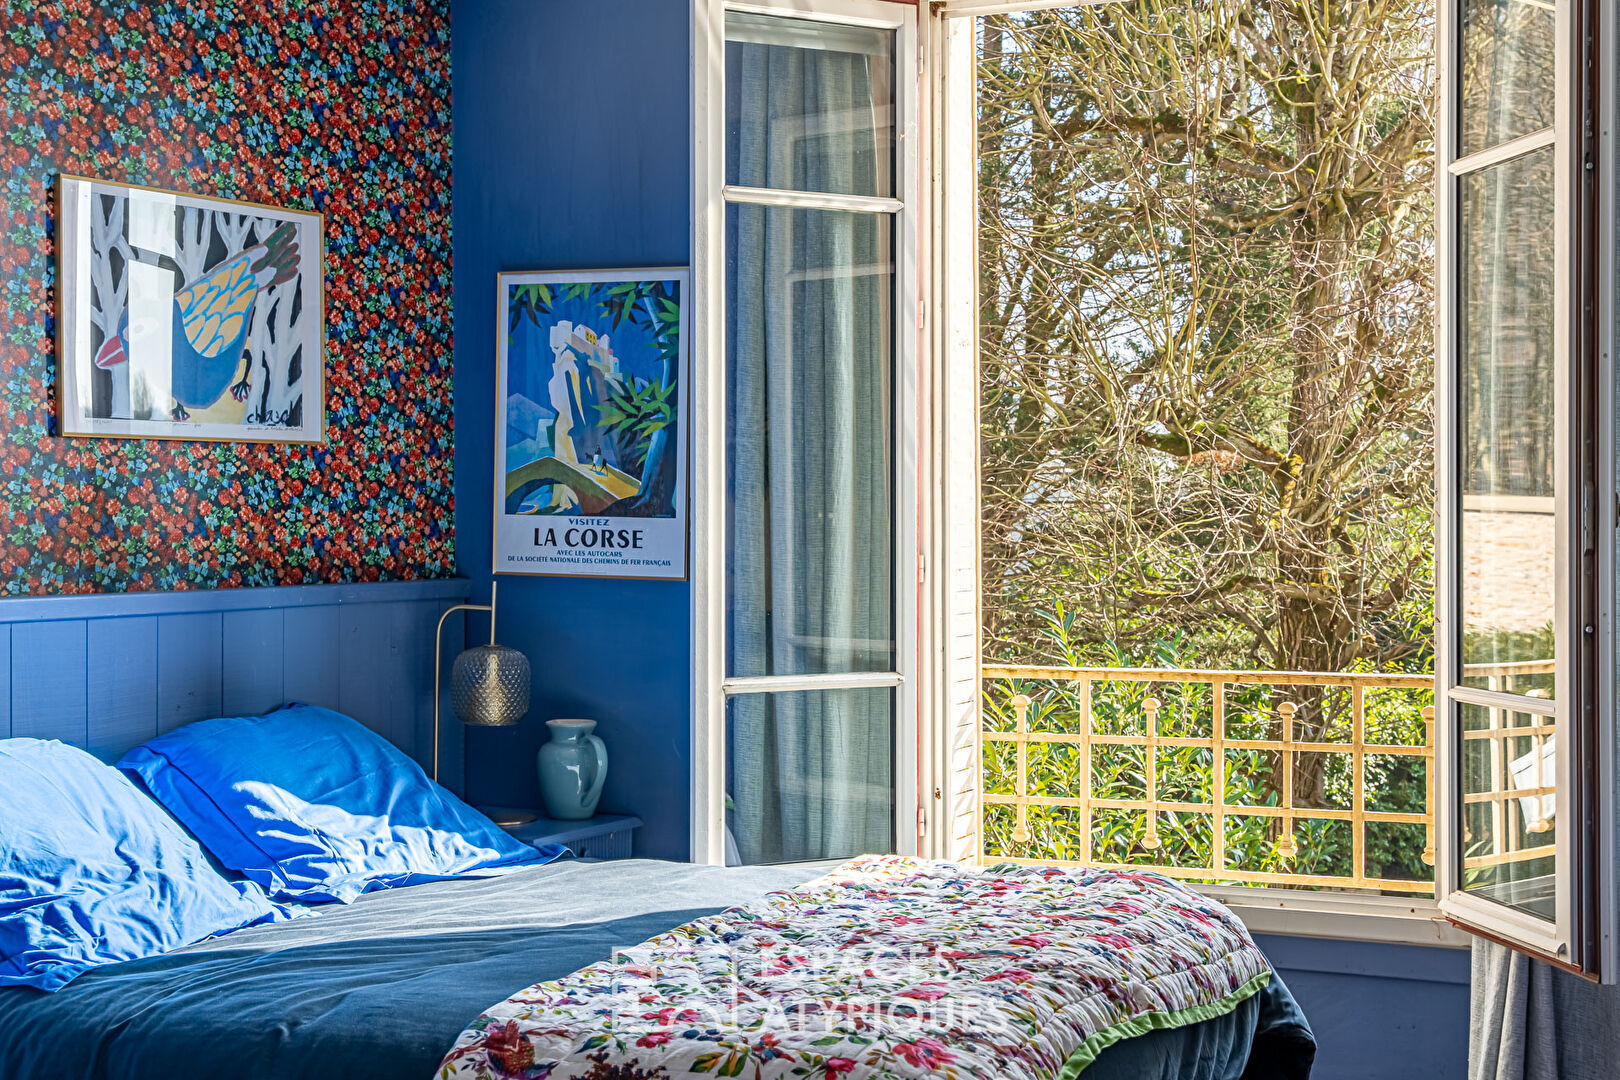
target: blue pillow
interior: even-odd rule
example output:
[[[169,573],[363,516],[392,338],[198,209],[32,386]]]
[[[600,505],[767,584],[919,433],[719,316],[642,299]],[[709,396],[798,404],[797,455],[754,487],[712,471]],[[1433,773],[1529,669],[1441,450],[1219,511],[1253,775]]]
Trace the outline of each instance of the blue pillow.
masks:
[[[288,914],[253,883],[228,881],[177,823],[116,770],[79,749],[56,741],[17,738],[0,740],[0,986],[25,985],[52,992],[95,966],[149,956],[250,925],[284,918]]]
[[[551,861],[562,849],[539,850],[512,837],[429,778],[413,760],[358,722],[326,709],[294,703],[263,717],[222,718],[193,723],[135,748],[118,765],[138,778],[221,862],[285,900],[347,902],[372,889],[496,868]]]

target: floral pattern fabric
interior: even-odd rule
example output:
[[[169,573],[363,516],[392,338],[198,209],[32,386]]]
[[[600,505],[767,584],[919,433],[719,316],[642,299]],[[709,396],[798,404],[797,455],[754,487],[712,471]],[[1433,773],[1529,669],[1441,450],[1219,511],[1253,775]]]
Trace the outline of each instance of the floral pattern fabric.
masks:
[[[441,1066],[438,1080],[674,1080],[698,1076],[770,1078],[1017,1080],[1071,1076],[1109,1042],[1156,1027],[1172,1027],[1221,1014],[1264,985],[1271,970],[1239,920],[1222,905],[1153,873],[1006,867],[987,870],[897,856],[868,856],[809,883],[685,925],[560,980],[534,985],[487,1011],[462,1035]]]
[[[450,98],[449,0],[4,0],[0,22],[0,596],[432,578],[454,575],[451,363]],[[61,173],[323,212],[325,216],[326,445],[294,445],[62,438],[54,433],[56,227],[53,190]]]

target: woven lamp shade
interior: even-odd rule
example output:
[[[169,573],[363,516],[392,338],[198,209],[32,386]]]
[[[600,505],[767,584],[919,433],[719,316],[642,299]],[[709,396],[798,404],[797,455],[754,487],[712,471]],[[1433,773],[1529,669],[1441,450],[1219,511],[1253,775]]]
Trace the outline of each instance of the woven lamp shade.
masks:
[[[526,655],[517,650],[503,645],[489,644],[468,649],[455,658],[452,672],[451,699],[454,712],[463,723],[476,726],[509,726],[517,724],[528,712],[530,703],[531,671]]]

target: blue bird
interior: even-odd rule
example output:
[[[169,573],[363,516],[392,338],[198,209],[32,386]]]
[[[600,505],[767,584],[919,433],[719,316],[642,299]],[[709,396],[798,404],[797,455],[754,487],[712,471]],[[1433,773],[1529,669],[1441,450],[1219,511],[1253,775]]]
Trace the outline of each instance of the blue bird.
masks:
[[[173,298],[171,334],[171,394],[174,400],[171,416],[178,421],[190,417],[186,407],[204,408],[217,402],[228,389],[237,401],[245,401],[250,387],[246,375],[232,384],[241,366],[243,347],[251,325],[254,300],[262,290],[292,280],[298,274],[298,246],[293,223],[284,223],[260,244],[236,254],[184,286]],[[107,370],[129,359],[131,337],[138,341],[156,328],[138,325],[132,334],[127,306],[115,335],[106,341],[94,357],[95,366]]]

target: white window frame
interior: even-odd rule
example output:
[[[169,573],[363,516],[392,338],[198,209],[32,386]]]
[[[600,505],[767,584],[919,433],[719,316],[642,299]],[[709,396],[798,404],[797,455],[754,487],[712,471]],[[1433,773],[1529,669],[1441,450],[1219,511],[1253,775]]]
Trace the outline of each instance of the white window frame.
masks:
[[[717,866],[725,864],[725,779],[726,699],[734,693],[895,687],[894,834],[899,854],[916,854],[920,835],[917,665],[918,599],[922,562],[918,555],[917,472],[919,315],[917,266],[917,9],[881,0],[692,0],[692,294],[690,307],[692,402],[691,540],[692,667],[690,859]],[[728,201],[799,208],[886,212],[894,217],[893,545],[895,669],[891,672],[728,679],[725,670],[726,594],[725,206]],[[874,198],[732,188],[725,186],[725,15],[729,11],[895,31],[895,198]]]
[[[1579,973],[1613,982],[1616,976],[1614,600],[1615,470],[1613,367],[1614,304],[1614,29],[1600,20],[1595,73],[1585,74],[1584,0],[1557,5],[1554,126],[1466,156],[1459,155],[1459,0],[1441,0],[1438,15],[1437,220],[1436,513],[1436,894],[1442,915],[1459,927]],[[1464,890],[1461,869],[1462,748],[1454,710],[1464,704],[1513,708],[1515,695],[1461,686],[1460,627],[1452,616],[1460,601],[1455,469],[1459,421],[1455,371],[1461,319],[1457,295],[1459,180],[1549,146],[1554,150],[1555,399],[1560,405],[1555,431],[1555,700],[1552,711],[1559,735],[1554,921],[1543,920]],[[1582,424],[1583,408],[1592,409],[1590,472]],[[1598,298],[1596,311],[1582,311],[1587,296]],[[1594,555],[1587,565],[1582,552],[1590,541]]]
[[[921,210],[920,258],[925,269],[924,311],[936,314],[926,321],[920,367],[925,407],[920,435],[923,547],[928,573],[922,596],[920,698],[922,711],[924,852],[933,858],[976,863],[982,854],[980,712],[981,708],[980,501],[977,211],[973,20],[947,18],[936,3],[922,23],[924,170],[930,182]]]

